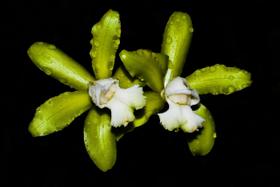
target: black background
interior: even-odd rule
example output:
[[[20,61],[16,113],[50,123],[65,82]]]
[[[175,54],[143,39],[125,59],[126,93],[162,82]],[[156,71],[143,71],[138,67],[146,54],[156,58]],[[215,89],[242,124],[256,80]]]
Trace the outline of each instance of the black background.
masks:
[[[60,0],[56,1],[11,1],[1,7],[1,33],[1,71],[2,119],[4,155],[3,162],[5,172],[1,174],[5,187],[18,182],[22,186],[99,186],[108,184],[112,185],[149,185],[196,186],[208,185],[237,186],[245,185],[278,186],[280,174],[278,162],[279,156],[279,131],[278,96],[280,92],[279,69],[280,35],[279,10],[277,6],[266,1],[240,1],[212,2],[175,0],[149,1],[75,1]],[[71,89],[46,75],[32,64],[26,53],[29,46],[36,41],[45,41],[56,45],[91,71],[89,51],[91,47],[89,42],[92,37],[90,31],[93,24],[97,22],[109,8],[120,12],[122,24],[122,33],[120,49],[135,50],[141,48],[147,48],[159,52],[165,24],[173,11],[185,11],[191,15],[194,28],[194,33],[189,55],[182,75],[186,76],[196,69],[219,63],[244,69],[252,73],[253,83],[251,87],[228,96],[202,95],[201,99],[211,112],[215,119],[218,137],[211,153],[204,157],[192,157],[182,135],[165,131],[160,125],[156,116],[146,125],[125,136],[118,144],[118,159],[114,168],[105,174],[99,171],[88,156],[83,143],[83,127],[84,115],[75,120],[69,127],[55,134],[40,138],[32,138],[27,129],[37,107],[47,99]],[[116,61],[117,67],[120,63],[119,57]]]

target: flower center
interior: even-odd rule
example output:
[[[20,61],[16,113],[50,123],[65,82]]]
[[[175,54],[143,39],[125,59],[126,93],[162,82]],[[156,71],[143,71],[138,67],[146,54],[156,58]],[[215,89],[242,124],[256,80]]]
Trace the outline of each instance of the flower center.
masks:
[[[191,96],[186,94],[176,94],[168,96],[168,100],[169,99],[173,102],[180,105],[190,105],[191,103]]]
[[[171,101],[176,104],[181,105],[187,105],[191,106],[196,104],[199,103],[200,99],[198,94],[196,91],[189,88],[187,83],[185,79],[180,77],[177,77],[169,83],[167,85],[164,91],[164,93],[165,99]]]
[[[115,94],[117,89],[118,89],[118,81],[114,79],[110,78],[108,79],[104,79],[96,81],[95,84],[90,86],[89,89],[89,94],[92,99],[93,102],[100,108],[104,108],[107,103],[112,99]]]
[[[100,104],[102,105],[106,104],[111,100],[114,95],[116,91],[117,87],[115,84],[113,84],[108,88],[110,89],[105,90],[105,89],[101,91],[100,96]]]

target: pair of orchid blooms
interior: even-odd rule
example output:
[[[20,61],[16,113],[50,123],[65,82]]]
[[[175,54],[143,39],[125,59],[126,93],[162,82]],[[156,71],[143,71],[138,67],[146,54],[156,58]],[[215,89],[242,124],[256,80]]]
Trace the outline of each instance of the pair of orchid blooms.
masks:
[[[116,142],[127,132],[146,123],[151,116],[157,113],[163,127],[171,132],[181,130],[187,133],[199,131],[194,138],[188,141],[189,148],[194,155],[205,155],[209,153],[213,146],[216,135],[213,118],[205,106],[200,103],[199,94],[229,94],[247,87],[251,84],[250,73],[234,67],[227,67],[219,64],[198,70],[186,78],[180,77],[190,44],[193,31],[191,19],[187,13],[175,12],[171,15],[166,25],[160,53],[155,53],[149,50],[141,49],[134,51],[122,50],[119,56],[124,65],[117,69],[112,77],[116,53],[120,42],[121,29],[119,13],[110,9],[92,29],[93,39],[91,40],[92,48],[90,52],[95,79],[82,66],[53,45],[42,42],[35,42],[28,50],[28,54],[34,64],[47,74],[67,85],[78,90],[73,92],[66,92],[50,99],[37,108],[36,113],[28,129],[33,136],[44,136],[60,130],[66,127],[78,116],[90,109],[85,121],[84,132],[84,142],[89,155],[99,169],[105,172],[114,166],[116,159]],[[158,113],[163,107],[167,101],[169,109],[162,113]],[[152,90],[143,91],[143,87],[147,85]],[[197,110],[192,109],[193,104],[199,106]],[[135,114],[133,110],[140,110],[139,114]],[[115,133],[114,128],[122,129]]]

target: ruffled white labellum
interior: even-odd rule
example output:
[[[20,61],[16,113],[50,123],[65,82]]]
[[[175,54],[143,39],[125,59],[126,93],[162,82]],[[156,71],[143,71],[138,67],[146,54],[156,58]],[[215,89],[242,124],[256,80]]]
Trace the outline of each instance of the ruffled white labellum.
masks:
[[[169,105],[169,109],[164,113],[158,114],[162,125],[164,126],[164,128],[170,131],[181,128],[185,132],[193,132],[200,127],[202,127],[202,123],[204,119],[192,111],[191,106],[199,103],[200,99],[198,94],[196,91],[189,88],[185,79],[180,77],[177,77],[168,83],[164,91],[165,98]]]
[[[90,86],[89,90],[89,94],[97,107],[101,108],[105,107],[111,109],[111,126],[118,127],[122,125],[125,126],[130,122],[132,122],[135,118],[133,113],[133,109],[139,110],[145,106],[145,99],[143,95],[143,89],[137,85],[126,89],[119,88],[119,81],[115,79],[109,78],[108,79],[104,79],[96,81],[95,84]]]

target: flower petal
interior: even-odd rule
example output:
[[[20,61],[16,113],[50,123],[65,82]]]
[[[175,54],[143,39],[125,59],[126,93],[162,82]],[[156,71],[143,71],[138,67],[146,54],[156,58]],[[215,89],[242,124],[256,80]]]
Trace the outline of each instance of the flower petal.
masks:
[[[115,98],[113,98],[107,103],[106,107],[110,109],[111,111],[111,125],[115,127],[125,126],[130,122],[132,122],[135,118],[134,114],[133,113],[133,109],[124,103],[119,100]]]
[[[211,94],[215,95],[219,94],[223,94],[227,95],[243,89],[251,85],[252,82],[250,73],[244,70],[239,69],[235,67],[227,67],[223,65],[219,64],[216,64],[216,65],[197,70],[186,78],[186,79],[190,86],[190,88],[197,90],[199,94]]]
[[[215,125],[213,118],[211,114],[207,108],[203,105],[201,103],[199,109],[194,112],[204,118],[206,120],[202,123],[203,127],[198,134],[193,137],[192,139],[188,140],[188,144],[189,148],[193,155],[202,156],[207,155],[211,150],[213,148],[216,136]]]
[[[39,69],[43,71],[48,75],[58,80],[62,83],[78,90],[87,90],[90,82],[92,82],[94,79],[87,70],[70,57],[60,50],[53,45],[47,43],[41,42],[34,42],[28,50],[28,54],[32,61]]]
[[[163,88],[163,76],[164,76],[162,64],[167,63],[168,59],[165,55],[161,54],[156,54],[148,50],[140,50],[142,49],[135,51],[130,51],[122,50],[119,55],[125,67],[132,77],[137,77],[144,80],[147,84],[152,90],[157,92],[161,92]],[[164,56],[160,58],[157,57],[160,56]],[[161,63],[157,62],[159,61],[163,61]]]
[[[176,104],[169,100],[167,100],[169,105],[169,109],[166,112],[158,114],[160,119],[161,124],[165,127],[164,128],[170,131],[181,128],[184,132],[189,132],[189,133],[193,132],[199,128],[202,127],[201,123],[205,120],[193,112],[190,106],[186,105],[180,105]]]
[[[86,92],[78,91],[73,92],[66,92],[48,100],[43,104],[37,108],[35,115],[32,121],[29,126],[29,132],[34,136],[44,136],[55,132],[61,130],[66,127],[77,117],[87,110],[92,106],[90,98]]]
[[[193,31],[192,22],[190,17],[187,13],[181,12],[174,12],[170,17],[165,27],[161,49],[161,52],[169,57],[168,68],[167,72],[165,75],[164,85],[165,85],[175,77],[179,76],[182,72],[183,68],[190,45],[191,40]]]
[[[89,90],[89,94],[92,98],[93,102],[100,108],[106,107],[110,109],[112,118],[111,121],[112,126],[117,127],[122,125],[126,126],[130,122],[132,122],[135,118],[133,113],[133,109],[139,109],[145,107],[145,99],[143,95],[143,89],[137,85],[135,85],[129,88],[125,89],[120,88],[118,84],[118,80],[110,78],[96,81],[94,85],[90,86]]]
[[[115,59],[115,55],[120,43],[121,27],[119,13],[110,9],[109,11],[105,13],[101,20],[93,26],[92,31],[93,39],[91,40],[92,48],[90,53],[92,60],[92,65],[95,75],[97,79],[102,79],[107,78],[111,76],[114,65]]]
[[[93,107],[89,112],[87,116],[85,121],[84,132],[84,141],[86,149],[90,157],[99,169],[105,172],[113,167],[116,161],[117,154],[116,139],[114,135],[111,131],[110,118],[109,114],[97,108]]]
[[[137,86],[139,85],[135,85],[129,88],[125,89],[120,88],[118,89],[117,89],[115,94],[114,97],[115,98],[129,106],[134,108],[137,110],[143,108],[145,105],[145,99],[143,95],[143,91],[142,87]]]
[[[115,73],[113,77],[118,80],[119,80],[119,86],[122,88],[128,88],[134,85],[138,85],[142,87],[146,86],[145,85],[145,82],[141,81],[137,78],[132,78],[129,74],[122,65],[121,67],[118,68]]]

